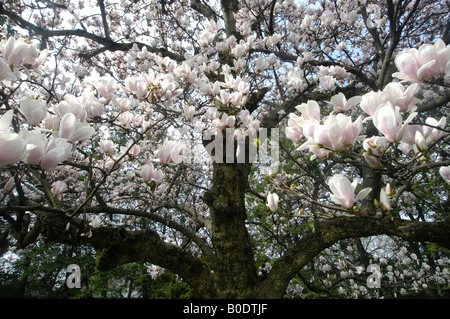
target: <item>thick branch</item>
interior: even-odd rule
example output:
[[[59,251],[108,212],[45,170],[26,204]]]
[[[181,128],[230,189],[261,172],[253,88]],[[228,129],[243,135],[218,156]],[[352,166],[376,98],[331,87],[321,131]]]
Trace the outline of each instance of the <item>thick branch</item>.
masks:
[[[165,57],[168,57],[179,62],[184,61],[184,57],[178,54],[169,51],[163,48],[155,48],[138,42],[126,43],[119,43],[112,40],[108,36],[102,37],[96,35],[88,32],[85,30],[81,29],[51,30],[46,30],[27,21],[15,13],[4,8],[4,6],[0,4],[0,15],[4,15],[6,16],[15,22],[21,27],[28,30],[32,34],[39,35],[45,38],[73,36],[85,38],[93,41],[98,44],[102,45],[102,48],[94,50],[97,54],[106,51],[128,51],[136,44],[139,48],[146,47],[149,52],[160,54]],[[80,56],[93,56],[93,54],[80,53]]]
[[[278,298],[283,295],[289,282],[304,266],[310,262],[323,250],[343,239],[361,237],[373,236],[383,234],[391,236],[396,236],[408,241],[421,242],[434,242],[450,249],[450,222],[428,222],[428,223],[395,219],[393,220],[389,217],[380,218],[364,217],[343,217],[322,221],[317,224],[315,231],[306,235],[293,247],[288,250],[285,255],[276,261],[269,275],[260,287],[260,293],[267,298]]]
[[[191,0],[191,8],[195,10],[210,20],[217,21],[217,14],[207,5],[201,2],[201,0]]]

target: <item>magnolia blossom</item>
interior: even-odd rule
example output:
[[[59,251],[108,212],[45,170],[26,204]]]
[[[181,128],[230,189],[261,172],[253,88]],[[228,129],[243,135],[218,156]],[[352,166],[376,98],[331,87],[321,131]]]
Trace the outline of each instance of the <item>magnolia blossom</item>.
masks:
[[[357,120],[353,122],[350,116],[347,116],[343,114],[329,115],[322,124],[314,119],[305,122],[303,126],[303,133],[307,140],[308,141],[301,145],[299,149],[302,150],[308,148],[319,157],[322,157],[330,152],[327,151],[337,151],[354,143],[362,129],[362,117],[360,116]],[[325,153],[317,148],[322,147],[326,149]]]
[[[223,113],[222,116],[217,118],[213,119],[212,124],[214,127],[220,131],[221,131],[227,128],[234,128],[236,120],[236,118],[234,115],[232,116],[227,115],[229,114]]]
[[[408,125],[404,132],[399,148],[406,154],[412,151],[415,153],[424,152],[428,151],[428,146],[435,142],[440,138],[447,134],[444,130],[446,126],[446,117],[442,117],[439,121],[429,116],[425,121],[426,125]]]
[[[372,136],[374,137],[366,138],[363,142],[363,147],[365,151],[363,154],[364,158],[368,164],[372,167],[376,168],[381,166],[380,158],[388,146],[388,142],[385,138],[377,136]]]
[[[404,123],[400,112],[400,108],[396,106],[389,102],[388,102],[380,106],[376,110],[373,118],[373,122],[375,126],[385,137],[389,142],[397,142],[401,141],[404,133],[408,126],[408,125],[417,114],[414,112],[410,114]]]
[[[51,193],[56,196],[60,195],[65,192],[68,188],[67,189],[67,184],[62,181],[57,181],[52,184]]]
[[[369,194],[372,189],[370,187],[362,189],[355,197],[355,190],[357,185],[357,181],[350,182],[346,177],[340,174],[336,174],[329,179],[328,183],[332,192],[330,196],[333,201],[337,204],[344,206],[345,208],[349,208],[353,207],[356,202],[365,198]]]
[[[47,115],[47,109],[46,104],[42,101],[33,99],[29,99],[27,98],[23,100],[22,101],[19,109],[21,112],[25,117],[28,123],[32,125],[38,125]]]
[[[116,82],[114,79],[99,79],[93,84],[94,86],[97,90],[104,98],[109,99],[115,96],[114,93],[115,92],[117,87]]]
[[[156,187],[160,184],[163,178],[163,172],[159,170],[154,169],[153,165],[149,164],[147,164],[142,166],[140,171],[139,172],[139,173],[142,178],[144,182],[147,182],[154,183]]]
[[[0,167],[2,167],[18,162],[26,156],[27,148],[30,149],[30,145],[29,147],[24,140],[20,138],[19,134],[13,132],[9,132],[8,130],[12,120],[13,114],[13,110],[9,110],[3,115],[0,120]]]
[[[346,98],[344,94],[339,92],[336,96],[335,94],[328,103],[332,105],[337,112],[345,112],[361,101],[361,96],[357,96],[353,97],[348,100]]]
[[[3,46],[2,50],[3,52],[3,57],[7,64],[13,68],[23,66],[35,69],[39,68],[47,56],[47,50],[42,51],[40,55],[35,46],[27,43],[22,39],[15,40],[14,37],[10,37]]]
[[[320,121],[320,108],[319,104],[315,101],[310,99],[307,103],[303,103],[295,107],[302,115],[304,119],[308,120],[310,119],[314,119],[318,121]]]
[[[59,137],[67,139],[70,142],[74,142],[84,140],[91,136],[95,133],[95,129],[86,123],[81,123],[76,117],[73,113],[68,113],[61,118],[59,130]]]
[[[45,170],[51,170],[55,168],[60,163],[67,159],[71,155],[72,146],[66,139],[62,138],[54,138],[49,140],[46,146],[45,154],[40,164],[41,168]]]
[[[380,191],[380,202],[381,206],[384,211],[390,211],[392,210],[392,206],[389,197],[391,192],[389,183],[386,187],[387,188],[382,188]]]
[[[419,49],[414,48],[402,51],[395,59],[395,64],[399,72],[394,73],[393,76],[405,81],[416,82],[423,82],[442,75],[449,75],[450,71],[450,46],[446,46],[443,40],[439,39],[433,44],[425,44],[419,47]]]
[[[380,105],[390,102],[393,106],[398,106],[400,111],[403,112],[409,111],[411,112],[415,110],[417,101],[418,101],[414,96],[419,89],[419,85],[415,83],[406,88],[400,83],[388,83],[385,88],[381,91],[376,92],[372,91],[362,96],[360,106],[368,115],[373,116]]]
[[[41,162],[44,157],[46,153],[46,148],[48,142],[46,136],[37,130],[31,131],[21,131],[19,134],[22,139],[28,144],[33,145],[33,147],[27,154],[23,161],[28,164],[33,165],[37,165]]]
[[[8,65],[3,58],[0,57],[0,81],[9,80],[16,80],[17,77],[16,76],[12,71]]]
[[[185,119],[191,120],[193,117],[195,113],[195,106],[193,106],[185,105],[183,109],[184,115],[187,118]]]
[[[335,79],[334,77],[329,75],[324,75],[326,76],[320,76],[319,78],[319,82],[322,87],[326,90],[330,90],[334,89],[336,81],[336,77]]]
[[[166,140],[163,144],[157,151],[157,155],[160,163],[165,164],[179,163],[182,159],[182,155],[184,148],[184,147],[180,142]]]
[[[450,183],[450,166],[442,166],[439,170],[439,172],[442,178],[448,182]]]
[[[267,197],[267,201],[266,205],[269,209],[271,212],[275,212],[278,208],[278,204],[279,198],[277,194],[275,193],[270,193],[270,191]]]
[[[299,143],[301,139],[303,136],[303,128],[304,118],[293,113],[290,113],[289,116],[288,125],[285,130],[286,137],[293,141],[295,143]]]

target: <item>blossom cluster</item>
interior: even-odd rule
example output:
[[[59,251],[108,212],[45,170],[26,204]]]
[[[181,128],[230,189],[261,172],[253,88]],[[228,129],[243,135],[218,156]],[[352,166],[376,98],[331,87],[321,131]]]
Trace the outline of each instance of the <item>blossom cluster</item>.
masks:
[[[13,109],[7,110],[2,116],[0,120],[0,168],[21,161],[30,165],[38,165],[45,170],[52,170],[60,163],[69,158],[77,142],[85,140],[95,134],[95,129],[86,122],[86,109],[79,105],[74,105],[69,109],[62,103],[54,108],[54,113],[49,112],[46,103],[38,98],[24,97],[17,108],[18,113]],[[1,71],[1,81],[6,85],[34,72],[38,72],[47,55],[45,50],[39,54],[36,47],[22,40],[16,40],[11,36],[2,46],[2,55],[0,59]],[[11,129],[15,116],[22,115],[27,125],[22,125],[19,131]]]
[[[331,114],[321,119],[321,108],[318,102],[311,100],[295,107],[300,114],[290,113],[285,131],[286,137],[295,143],[300,151],[307,150],[313,154],[311,158],[325,158],[352,147],[356,143],[362,144],[364,151],[363,156],[368,165],[375,168],[380,168],[386,151],[391,145],[395,145],[406,155],[423,156],[430,146],[446,135],[445,130],[447,120],[445,116],[439,119],[427,117],[423,124],[413,122],[417,116],[418,93],[422,82],[442,78],[448,80],[450,73],[450,46],[445,46],[442,40],[438,40],[434,45],[424,44],[418,49],[405,50],[399,53],[395,60],[399,72],[394,73],[394,76],[404,81],[388,83],[382,91],[372,91],[360,96],[355,96],[347,100],[346,96],[341,93],[333,96],[326,104],[333,108]],[[356,185],[352,183],[344,176],[337,174],[330,179],[331,198],[334,202],[347,208],[351,208],[357,201],[367,196],[369,189],[362,190],[355,198],[354,191]],[[371,121],[381,135],[361,135],[364,125]],[[390,209],[390,203],[383,189],[379,197],[385,209]],[[354,121],[349,113],[358,113],[355,107],[359,104],[360,111],[367,116],[360,115]],[[443,178],[448,181],[447,167],[442,167],[440,171]],[[405,87],[403,82],[414,82]]]

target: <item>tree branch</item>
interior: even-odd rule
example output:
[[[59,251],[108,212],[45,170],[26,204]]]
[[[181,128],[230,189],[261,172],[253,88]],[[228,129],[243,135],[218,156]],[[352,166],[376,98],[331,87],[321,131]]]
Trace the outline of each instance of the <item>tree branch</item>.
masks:
[[[393,219],[389,217],[379,218],[365,216],[363,217],[342,217],[334,219],[323,220],[316,224],[316,229],[303,237],[296,245],[287,250],[286,254],[275,262],[269,275],[261,284],[260,289],[260,293],[265,296],[272,296],[272,298],[277,298],[282,295],[290,281],[304,266],[310,262],[323,250],[329,247],[340,240],[349,238],[373,236],[383,234],[390,236],[397,236],[407,241],[422,242],[433,242],[450,249],[450,222],[422,222]]]
[[[27,21],[15,13],[6,9],[2,4],[0,7],[0,15],[6,16],[15,22],[21,27],[28,30],[32,34],[41,36],[45,38],[74,36],[88,39],[93,41],[98,44],[102,45],[102,47],[93,51],[94,53],[87,54],[83,53],[78,54],[82,57],[91,57],[97,54],[107,51],[127,51],[131,49],[136,44],[139,48],[146,47],[149,52],[159,54],[165,57],[168,57],[180,63],[186,59],[183,56],[169,51],[163,48],[155,48],[139,42],[123,43],[116,42],[110,39],[109,36],[101,37],[81,29],[47,30],[33,24]]]

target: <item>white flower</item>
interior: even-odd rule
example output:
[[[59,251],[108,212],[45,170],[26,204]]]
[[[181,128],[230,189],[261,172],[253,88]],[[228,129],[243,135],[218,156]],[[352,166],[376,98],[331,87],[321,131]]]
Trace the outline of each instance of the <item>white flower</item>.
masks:
[[[340,174],[336,174],[329,179],[328,183],[332,192],[330,196],[333,201],[337,204],[341,205],[347,208],[353,207],[356,202],[365,198],[369,193],[373,189],[369,188],[365,188],[360,191],[356,197],[354,193],[358,182],[355,181],[351,183],[346,177]]]
[[[53,195],[57,196],[63,193],[67,190],[67,184],[61,181],[57,181],[52,184],[52,186],[51,191]]]
[[[278,208],[278,204],[279,198],[277,194],[275,193],[270,193],[270,191],[267,197],[267,202],[266,206],[268,207],[271,212],[275,212]]]
[[[448,182],[450,183],[450,166],[442,166],[439,170],[439,172],[442,178]]]
[[[25,117],[28,123],[32,125],[37,125],[46,117],[47,113],[47,109],[46,104],[42,101],[33,99],[29,99],[27,98],[23,100],[22,99],[19,110]]]

